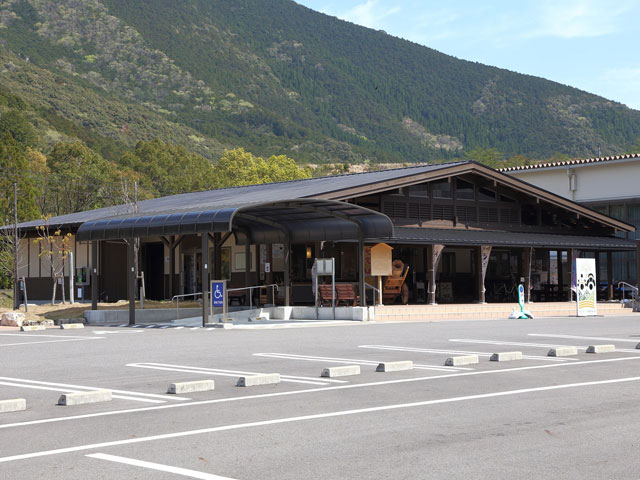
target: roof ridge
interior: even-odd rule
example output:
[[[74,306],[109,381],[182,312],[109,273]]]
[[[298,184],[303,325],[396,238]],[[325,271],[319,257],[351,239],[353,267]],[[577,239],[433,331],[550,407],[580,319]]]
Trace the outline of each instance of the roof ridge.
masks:
[[[636,158],[640,158],[640,153],[632,153],[630,154],[615,155],[603,157],[596,157],[581,159],[573,159],[554,162],[543,162],[532,165],[524,165],[512,167],[508,167],[497,169],[501,172],[509,172],[527,170],[556,167],[561,166],[580,165],[592,163],[598,163],[617,160]]]

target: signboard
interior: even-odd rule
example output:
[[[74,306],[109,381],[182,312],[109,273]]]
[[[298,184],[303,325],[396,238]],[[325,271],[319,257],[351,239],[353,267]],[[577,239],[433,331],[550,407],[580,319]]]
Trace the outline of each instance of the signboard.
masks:
[[[271,271],[271,263],[267,262],[265,262],[264,265],[264,272],[266,273],[270,273]]]
[[[595,259],[579,258],[575,260],[576,280],[577,316],[593,316],[597,314],[596,309],[597,288],[596,277],[596,270]]]
[[[211,281],[211,291],[212,307],[224,307],[225,287],[225,281]]]
[[[317,275],[333,275],[334,271],[334,258],[320,258],[316,260],[316,269]]]
[[[371,247],[371,260],[370,275],[375,276],[387,276],[392,274],[392,247],[384,243],[380,243]]]

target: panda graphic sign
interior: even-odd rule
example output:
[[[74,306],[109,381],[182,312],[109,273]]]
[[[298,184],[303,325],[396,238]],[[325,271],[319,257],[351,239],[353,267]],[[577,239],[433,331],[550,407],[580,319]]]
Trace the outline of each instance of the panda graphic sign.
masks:
[[[577,313],[578,316],[592,316],[597,314],[596,309],[597,287],[595,267],[595,259],[579,258],[575,260],[576,264],[576,283]]]

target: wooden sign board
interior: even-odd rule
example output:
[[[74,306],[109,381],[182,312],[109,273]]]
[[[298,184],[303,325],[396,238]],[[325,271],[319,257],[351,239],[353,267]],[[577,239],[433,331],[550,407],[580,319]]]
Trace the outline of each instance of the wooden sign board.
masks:
[[[392,274],[392,253],[393,247],[390,246],[384,243],[380,243],[371,247],[371,276],[387,276]]]

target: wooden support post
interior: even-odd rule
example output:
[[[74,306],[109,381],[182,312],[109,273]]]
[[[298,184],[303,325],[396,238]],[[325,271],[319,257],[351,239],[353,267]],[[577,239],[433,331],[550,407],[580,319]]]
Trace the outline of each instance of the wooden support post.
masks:
[[[175,253],[176,249],[175,244],[175,236],[172,236],[169,242],[169,256],[170,260],[169,273],[169,297],[172,298],[175,294],[174,288],[175,268]]]
[[[637,286],[640,291],[640,240],[636,240],[636,288]],[[638,306],[636,303],[636,307],[638,310]]]
[[[436,305],[435,297],[436,295],[436,275],[439,262],[444,245],[435,244],[437,245],[430,245],[429,248],[430,252],[429,265],[429,270],[428,303],[432,305]]]
[[[483,304],[486,303],[485,299],[485,295],[484,278],[482,266],[482,246],[478,246],[474,248],[475,252],[475,259],[477,275],[476,292],[477,303]]]
[[[361,237],[359,241],[358,252],[358,258],[359,262],[358,264],[359,276],[360,306],[366,306],[366,297],[365,274],[365,248],[364,239]]]
[[[284,243],[284,277],[285,299],[285,306],[290,306],[290,263],[290,259],[291,247],[290,242],[288,234]]]
[[[523,265],[525,282],[524,283],[525,299],[525,303],[531,303],[531,269],[533,258],[533,253],[534,249],[531,247],[524,247],[523,250]]]
[[[203,318],[202,323],[203,327],[209,320],[209,308],[210,304],[209,295],[209,237],[209,233],[201,233],[201,247],[202,253],[201,262],[202,266],[201,271],[202,295],[202,306]]]
[[[273,244],[266,244],[266,255],[265,264],[269,264],[269,272],[265,272],[265,284],[268,285],[273,284]]]
[[[128,289],[129,311],[129,325],[135,325],[135,297],[136,283],[135,260],[134,238],[129,238],[127,242],[128,260]]]
[[[98,241],[91,241],[91,286],[92,310],[98,310],[98,277],[97,273],[98,265]]]
[[[572,296],[573,292],[572,291],[573,275],[574,249],[568,249],[567,254],[568,280],[568,284],[569,286],[567,294],[567,300],[572,302]]]
[[[251,264],[251,246],[249,242],[248,235],[247,238],[247,243],[245,246],[245,272],[244,279],[245,287],[249,287],[251,284],[250,278]],[[245,305],[248,306],[251,304],[251,289],[247,289],[245,296]]]
[[[613,300],[614,295],[613,272],[612,251],[606,251],[607,272],[608,300]]]
[[[220,232],[214,232],[214,266],[213,270],[215,279],[218,280],[222,279],[222,258],[221,251],[222,247],[221,234]]]

